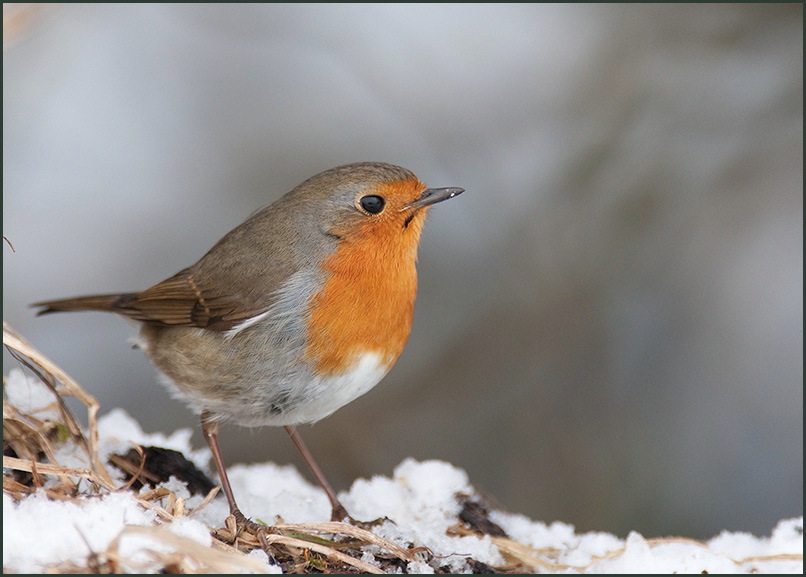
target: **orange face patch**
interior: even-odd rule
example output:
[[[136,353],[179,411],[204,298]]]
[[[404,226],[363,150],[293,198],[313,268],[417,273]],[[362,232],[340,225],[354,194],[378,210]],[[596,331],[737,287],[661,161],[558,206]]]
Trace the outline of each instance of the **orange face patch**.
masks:
[[[322,266],[327,278],[323,288],[311,299],[306,356],[313,361],[318,372],[324,375],[337,375],[349,370],[363,352],[375,352],[391,366],[401,354],[409,334],[417,288],[416,257],[426,209],[413,211],[404,207],[418,198],[426,186],[416,180],[382,184],[371,192],[385,198],[385,210],[377,215],[367,215],[357,222],[354,229],[340,231],[343,237],[334,253],[327,258]]]

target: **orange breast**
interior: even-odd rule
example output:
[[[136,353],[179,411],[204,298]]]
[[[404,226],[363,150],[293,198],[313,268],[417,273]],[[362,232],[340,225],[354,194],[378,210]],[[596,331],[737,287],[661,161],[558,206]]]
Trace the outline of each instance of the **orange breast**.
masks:
[[[364,352],[376,352],[391,367],[402,352],[410,331],[417,286],[416,259],[418,245],[426,210],[420,210],[408,225],[404,227],[405,215],[392,214],[389,218],[379,221],[368,219],[359,229],[340,242],[336,251],[326,259],[323,265],[327,278],[322,290],[311,300],[306,354],[314,363],[321,375],[339,375],[350,369]],[[412,189],[406,197],[415,198],[424,187],[418,180],[388,186],[399,189],[388,193],[399,195],[402,185]]]

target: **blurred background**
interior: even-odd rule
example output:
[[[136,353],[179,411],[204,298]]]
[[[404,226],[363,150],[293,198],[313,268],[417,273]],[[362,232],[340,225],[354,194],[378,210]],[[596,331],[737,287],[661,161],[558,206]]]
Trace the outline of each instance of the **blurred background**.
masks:
[[[164,391],[147,359],[127,344],[137,331],[121,319],[100,313],[35,317],[28,304],[40,299],[143,289],[196,261],[223,234],[309,176],[338,164],[374,159],[404,165],[431,186],[464,186],[466,194],[431,211],[420,248],[420,289],[409,346],[389,376],[373,391],[302,433],[334,485],[345,489],[356,478],[389,473],[405,457],[444,459],[460,467],[504,509],[541,520],[570,522],[580,529],[708,538],[725,529],[767,534],[779,519],[803,514],[803,5],[100,5],[4,5],[3,128],[3,232],[17,251],[3,246],[3,318],[95,395],[105,411],[122,406],[152,432],[199,426],[196,417]],[[249,430],[227,425],[221,434],[226,461],[303,464],[282,429]],[[4,352],[4,374],[17,364]]]

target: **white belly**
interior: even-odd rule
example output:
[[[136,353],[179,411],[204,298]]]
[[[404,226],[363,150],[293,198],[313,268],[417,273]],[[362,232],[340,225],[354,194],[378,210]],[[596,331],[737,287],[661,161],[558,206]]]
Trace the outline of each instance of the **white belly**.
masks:
[[[162,373],[163,380],[173,395],[188,404],[198,414],[205,410],[222,421],[231,421],[246,427],[295,425],[315,422],[329,415],[370,390],[386,375],[392,365],[376,353],[368,352],[358,356],[352,368],[340,375],[323,377],[317,376],[309,365],[281,374],[274,373],[231,383],[222,392],[211,388],[187,390]]]
[[[320,420],[369,391],[386,375],[390,368],[389,363],[385,362],[378,353],[368,352],[361,355],[351,369],[339,376],[321,377],[315,378],[309,385],[305,386],[305,395],[308,400],[301,399],[297,407],[283,417],[294,419],[294,424],[308,423]]]

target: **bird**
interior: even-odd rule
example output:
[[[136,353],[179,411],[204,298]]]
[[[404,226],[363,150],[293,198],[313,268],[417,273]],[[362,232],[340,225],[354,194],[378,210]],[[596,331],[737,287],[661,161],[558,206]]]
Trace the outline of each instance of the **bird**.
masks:
[[[220,424],[230,422],[246,427],[283,426],[330,501],[332,521],[350,521],[349,515],[295,428],[299,425],[316,422],[369,391],[387,374],[403,351],[410,332],[417,289],[416,257],[428,208],[465,192],[460,187],[428,188],[408,169],[383,162],[361,162],[336,167],[312,176],[226,234],[195,264],[140,292],[91,295],[32,303],[38,315],[70,311],[99,311],[116,313],[139,324],[138,346],[154,364],[168,390],[200,417],[202,433],[209,446],[230,512],[240,527],[258,530],[258,526],[240,511],[230,484],[219,445]]]

